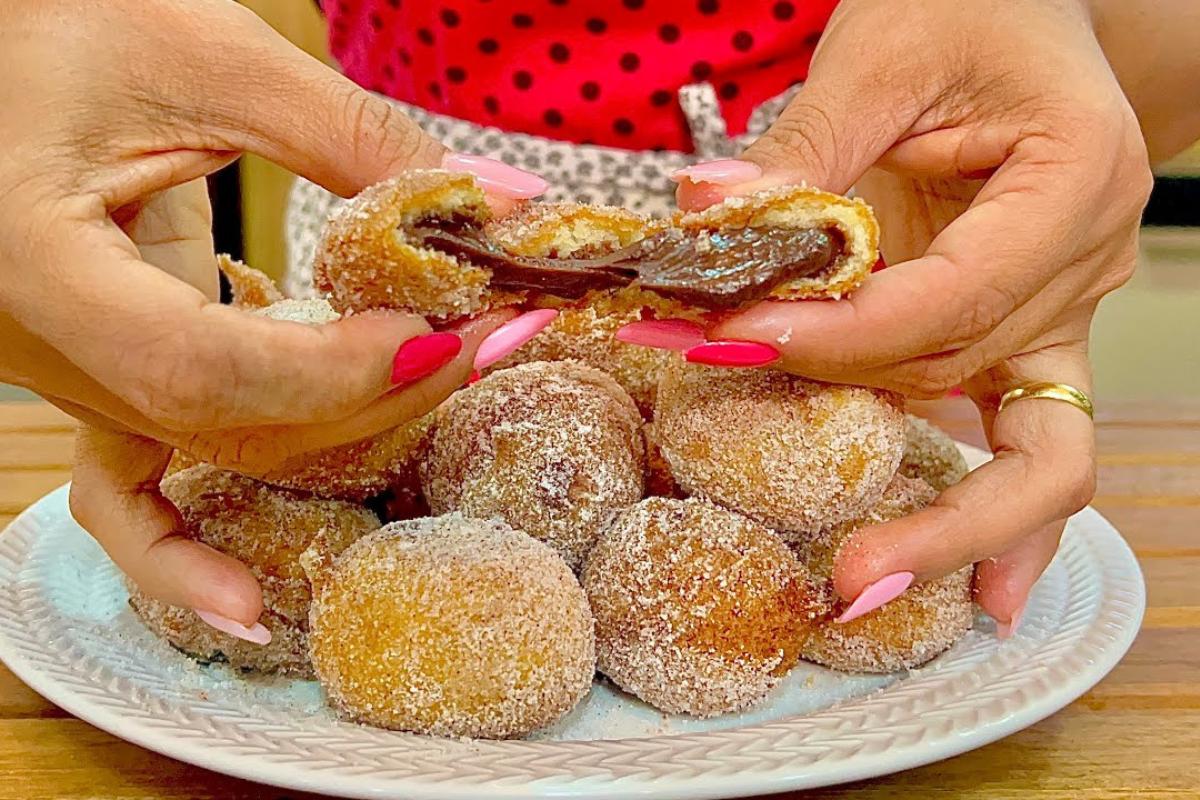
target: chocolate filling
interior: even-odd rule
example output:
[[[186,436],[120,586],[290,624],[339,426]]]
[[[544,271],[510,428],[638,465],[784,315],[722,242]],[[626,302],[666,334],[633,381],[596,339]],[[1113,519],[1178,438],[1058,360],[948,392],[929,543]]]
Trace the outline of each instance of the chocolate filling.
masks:
[[[487,238],[480,227],[465,219],[424,220],[410,229],[409,234],[426,246],[468,261],[492,272],[491,285],[498,289],[536,291],[574,300],[591,290],[618,288],[636,283],[642,287],[695,306],[717,309],[734,307],[763,298],[782,283],[816,274],[829,267],[843,253],[844,241],[839,229],[815,229],[749,228],[692,234],[671,228],[609,254],[590,258],[553,258],[518,256],[507,251]]]

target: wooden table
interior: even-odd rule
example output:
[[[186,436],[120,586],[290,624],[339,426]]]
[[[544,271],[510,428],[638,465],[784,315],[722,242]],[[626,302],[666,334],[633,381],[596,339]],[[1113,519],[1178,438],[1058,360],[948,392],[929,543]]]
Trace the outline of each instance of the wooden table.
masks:
[[[1122,531],[1139,557],[1147,579],[1149,605],[1143,629],[1123,662],[1100,684],[1062,712],[1007,739],[953,759],[886,778],[797,795],[808,800],[836,798],[970,798],[1038,800],[1042,799],[1200,798],[1200,400],[1187,405],[1152,402],[1103,406],[1098,418],[1100,481],[1095,505]],[[75,800],[83,798],[293,798],[302,796],[232,779],[142,750],[79,721],[42,699],[0,666],[0,800]],[[41,495],[68,480],[73,426],[67,417],[41,403],[0,403],[0,527]],[[921,409],[958,438],[978,442],[973,411],[963,402],[947,401]]]

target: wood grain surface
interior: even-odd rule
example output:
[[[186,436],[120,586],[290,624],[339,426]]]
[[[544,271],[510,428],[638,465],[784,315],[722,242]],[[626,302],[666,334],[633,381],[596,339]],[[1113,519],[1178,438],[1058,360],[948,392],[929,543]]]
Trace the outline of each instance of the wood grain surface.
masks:
[[[1097,429],[1100,475],[1096,507],[1120,529],[1137,554],[1146,575],[1149,605],[1145,623],[1129,654],[1104,681],[1060,713],[1002,741],[946,761],[885,778],[794,795],[797,800],[874,800],[960,798],[967,800],[1099,800],[1200,797],[1200,401],[1112,403],[1098,412]],[[0,666],[0,800],[78,800],[99,798],[187,800],[309,797],[225,777],[145,751],[91,727],[46,702]],[[0,527],[45,492],[68,480],[74,425],[65,415],[41,403],[0,404]],[[973,409],[962,400],[920,404],[919,410],[963,441],[982,443]]]

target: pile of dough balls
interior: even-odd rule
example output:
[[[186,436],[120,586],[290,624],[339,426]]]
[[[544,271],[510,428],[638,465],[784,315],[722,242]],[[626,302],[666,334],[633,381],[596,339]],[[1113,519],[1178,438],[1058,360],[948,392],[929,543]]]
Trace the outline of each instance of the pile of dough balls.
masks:
[[[456,393],[428,416],[367,440],[304,457],[254,479],[180,457],[161,487],[183,518],[182,533],[245,562],[263,587],[268,646],[254,645],[208,627],[190,610],[169,607],[131,586],[131,606],[151,630],[191,656],[244,670],[316,678],[341,716],[368,725],[440,736],[500,738],[524,736],[559,719],[587,696],[596,670],[627,692],[665,712],[710,718],[761,703],[800,660],[860,673],[917,667],[951,646],[972,625],[971,568],[915,587],[881,608],[844,624],[834,621],[848,605],[833,592],[833,560],[862,528],[918,511],[967,472],[956,445],[932,425],[904,414],[902,398],[884,391],[816,382],[768,370],[717,370],[657,356],[633,382],[625,359],[607,371],[600,355],[583,360],[531,361],[498,369]],[[225,264],[235,299],[253,312],[304,324],[334,324],[339,316],[324,300],[283,301],[243,266]]]

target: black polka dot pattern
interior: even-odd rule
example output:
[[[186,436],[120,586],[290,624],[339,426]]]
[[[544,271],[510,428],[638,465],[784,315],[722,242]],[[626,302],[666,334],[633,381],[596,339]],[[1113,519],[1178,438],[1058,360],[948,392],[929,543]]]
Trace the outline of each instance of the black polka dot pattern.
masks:
[[[351,77],[370,88],[447,114],[491,125],[576,141],[586,137],[608,144],[646,150],[655,147],[687,151],[689,131],[682,111],[692,114],[693,103],[678,90],[688,83],[710,83],[720,104],[731,136],[740,133],[751,110],[805,75],[809,56],[820,40],[819,26],[836,5],[836,0],[766,0],[760,4],[734,0],[676,0],[672,2],[569,0],[440,0],[328,0],[323,4],[329,21],[330,46]],[[692,131],[700,143],[709,133]]]

